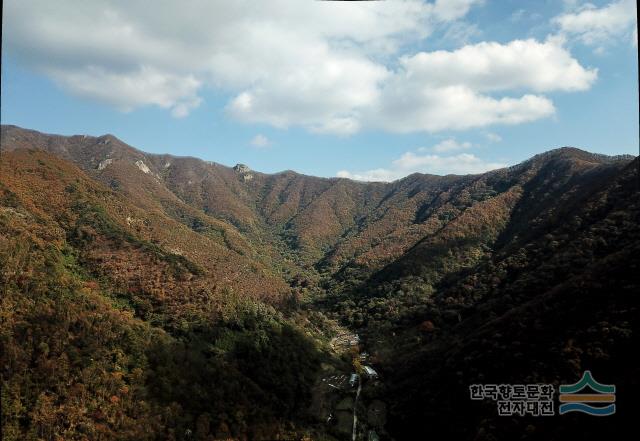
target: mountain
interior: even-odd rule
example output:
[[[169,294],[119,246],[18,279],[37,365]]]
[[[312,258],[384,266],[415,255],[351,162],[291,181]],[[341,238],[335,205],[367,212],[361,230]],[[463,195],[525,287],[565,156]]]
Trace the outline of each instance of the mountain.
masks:
[[[442,176],[415,174],[389,184],[311,177],[289,171],[268,175],[239,164],[233,168],[193,158],[148,154],[111,136],[58,136],[2,125],[0,148],[0,239],[3,333],[3,436],[7,439],[288,439],[343,439],[346,435],[326,424],[326,414],[319,415],[317,392],[327,366],[349,370],[350,358],[336,353],[331,342],[345,327],[358,332],[382,375],[383,386],[365,388],[365,400],[388,403],[387,425],[362,418],[361,432],[370,427],[389,439],[413,439],[427,420],[431,434],[459,439],[558,439],[576,434],[612,433],[629,422],[639,373],[627,357],[638,344],[637,280],[638,252],[638,159],[631,156],[609,157],[567,147],[547,152],[515,166],[478,175]],[[468,384],[496,382],[574,383],[584,369],[591,369],[602,382],[616,383],[620,392],[617,416],[598,426],[567,415],[550,420],[497,417],[495,408],[469,401]]]
[[[351,296],[345,303],[358,299],[353,313],[371,318],[364,325],[374,341],[387,336],[379,346],[386,383],[385,399],[396,404],[390,414],[391,431],[401,440],[424,429],[424,421],[429,421],[429,433],[445,434],[456,439],[559,439],[570,437],[593,439],[629,432],[637,408],[633,397],[640,392],[640,371],[629,359],[638,343],[639,313],[637,295],[640,289],[637,275],[640,269],[640,200],[637,158],[632,162],[603,161],[576,151],[565,150],[533,159],[519,168],[518,173],[536,173],[520,190],[517,203],[509,196],[493,198],[492,204],[475,204],[460,221],[452,222],[436,236],[426,238],[390,266],[376,274],[359,296]],[[560,384],[573,384],[586,369],[597,373],[601,381],[617,386],[617,414],[609,419],[585,419],[573,414],[544,421],[537,418],[507,418],[497,416],[495,405],[474,403],[469,398],[470,384],[553,384],[557,391]]]

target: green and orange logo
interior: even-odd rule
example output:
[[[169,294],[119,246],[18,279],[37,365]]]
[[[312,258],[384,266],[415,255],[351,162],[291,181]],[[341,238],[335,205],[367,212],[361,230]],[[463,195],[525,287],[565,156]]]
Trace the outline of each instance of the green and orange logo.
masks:
[[[560,415],[571,412],[580,412],[597,416],[605,416],[612,415],[616,411],[615,398],[616,385],[605,385],[595,381],[590,371],[588,370],[584,372],[582,377],[577,383],[569,385],[560,385],[559,390],[559,400],[561,404],[558,409]],[[594,392],[592,393],[579,393],[588,387]]]

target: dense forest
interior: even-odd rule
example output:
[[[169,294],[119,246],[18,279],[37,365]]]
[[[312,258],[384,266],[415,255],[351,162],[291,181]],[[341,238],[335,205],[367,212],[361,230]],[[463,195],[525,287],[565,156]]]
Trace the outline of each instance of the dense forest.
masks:
[[[379,387],[366,390],[365,399],[387,402],[388,414],[382,437],[398,440],[424,439],[426,435],[456,439],[565,439],[612,435],[632,425],[640,369],[630,361],[639,344],[638,277],[640,238],[639,159],[630,156],[610,157],[567,147],[551,151],[512,167],[469,176],[412,175],[389,184],[309,177],[289,171],[268,176],[242,165],[232,168],[196,159],[143,153],[110,135],[62,137],[3,125],[0,160],[0,264],[2,371],[2,437],[8,440],[145,440],[347,440],[314,409],[317,386],[329,366],[351,366],[351,354],[337,354],[330,342],[343,331],[358,332],[384,380]],[[581,418],[580,414],[549,418],[499,417],[491,403],[469,401],[468,386],[473,383],[574,383],[587,368],[605,384],[616,384],[618,413],[609,418]]]

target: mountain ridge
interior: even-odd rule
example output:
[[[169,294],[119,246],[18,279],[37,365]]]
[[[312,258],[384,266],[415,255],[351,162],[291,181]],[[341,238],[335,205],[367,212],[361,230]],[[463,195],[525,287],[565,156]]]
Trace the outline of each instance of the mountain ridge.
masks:
[[[28,129],[12,124],[1,124],[3,137],[11,137],[17,134],[23,135],[27,133],[37,136],[64,139],[92,139],[103,143],[104,141],[115,142],[120,146],[149,157],[167,158],[202,161],[207,164],[231,169],[235,167],[189,155],[185,156],[166,153],[150,153],[132,146],[110,133],[97,136],[91,135],[65,135],[42,132],[34,129]],[[508,169],[535,160],[555,156],[569,156],[596,159],[603,161],[632,160],[635,156],[628,154],[609,155],[591,152],[582,148],[573,146],[561,146],[545,151],[514,165],[502,167]],[[367,184],[374,183],[386,183],[391,184],[414,176],[435,177],[458,176],[471,176],[480,175],[488,172],[467,174],[449,174],[441,175],[416,172],[392,181],[362,181],[344,177],[322,177],[303,173],[288,169],[270,173],[266,173],[251,169],[251,172],[267,176],[279,175],[292,173],[300,176],[330,180],[347,180],[351,182]],[[492,172],[500,169],[487,171]]]

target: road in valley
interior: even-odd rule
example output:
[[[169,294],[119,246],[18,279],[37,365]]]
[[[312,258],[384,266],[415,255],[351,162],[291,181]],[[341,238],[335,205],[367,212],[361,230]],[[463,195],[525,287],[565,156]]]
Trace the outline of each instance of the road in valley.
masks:
[[[358,388],[356,393],[356,397],[354,402],[353,413],[353,422],[352,441],[356,441],[357,425],[357,408],[358,400],[360,395],[362,384],[359,374],[358,376]]]

